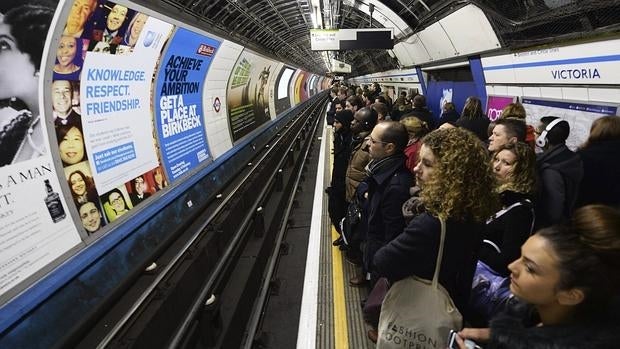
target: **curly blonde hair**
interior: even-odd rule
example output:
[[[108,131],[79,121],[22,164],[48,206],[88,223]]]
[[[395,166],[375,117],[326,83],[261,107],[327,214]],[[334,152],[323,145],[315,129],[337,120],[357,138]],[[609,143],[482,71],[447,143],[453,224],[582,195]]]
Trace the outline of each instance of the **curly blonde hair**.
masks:
[[[438,217],[465,220],[473,219],[480,222],[486,220],[499,206],[499,198],[493,189],[495,185],[495,178],[489,164],[489,154],[476,135],[466,130],[458,128],[438,129],[425,136],[422,140],[422,144],[430,149],[435,157],[434,172],[430,179],[423,186],[420,197],[427,210]]]
[[[533,194],[536,189],[536,156],[530,145],[520,142],[515,143],[508,143],[503,145],[495,152],[491,163],[493,164],[495,158],[501,151],[506,150],[514,154],[516,158],[515,164],[512,170],[510,171],[507,183],[502,184],[497,187],[497,192],[500,193],[507,190],[525,194]]]

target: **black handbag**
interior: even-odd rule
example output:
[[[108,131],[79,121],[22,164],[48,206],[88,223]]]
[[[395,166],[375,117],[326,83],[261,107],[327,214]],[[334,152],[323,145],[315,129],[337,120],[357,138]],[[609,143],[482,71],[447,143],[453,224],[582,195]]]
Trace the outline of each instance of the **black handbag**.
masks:
[[[363,210],[360,204],[354,199],[348,206],[345,216],[340,223],[341,225],[342,236],[343,240],[346,245],[350,245],[352,241],[354,241],[359,238],[357,231],[359,225],[362,220]]]

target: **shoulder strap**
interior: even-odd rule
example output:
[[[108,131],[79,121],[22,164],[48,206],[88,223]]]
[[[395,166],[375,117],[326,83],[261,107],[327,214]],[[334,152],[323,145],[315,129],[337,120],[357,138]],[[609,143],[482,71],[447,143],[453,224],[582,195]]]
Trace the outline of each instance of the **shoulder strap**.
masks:
[[[436,288],[438,287],[438,281],[441,264],[442,260],[444,243],[445,242],[446,226],[445,218],[439,217],[440,222],[441,226],[440,240],[437,257],[435,269],[432,284],[433,287]]]
[[[500,217],[512,209],[516,207],[524,205],[526,202],[531,209],[532,207],[532,203],[529,199],[525,199],[521,201],[519,201],[497,212],[485,222],[488,224],[494,220]]]

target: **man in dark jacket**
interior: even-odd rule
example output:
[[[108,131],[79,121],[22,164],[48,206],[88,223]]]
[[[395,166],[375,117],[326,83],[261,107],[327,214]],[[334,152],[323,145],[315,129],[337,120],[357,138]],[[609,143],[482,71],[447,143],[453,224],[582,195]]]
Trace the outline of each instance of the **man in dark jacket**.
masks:
[[[579,190],[579,186],[583,176],[583,168],[581,158],[569,149],[565,143],[571,130],[568,122],[557,117],[548,116],[542,118],[539,127],[540,135],[536,141],[537,146],[543,149],[543,153],[537,155],[537,169],[541,184],[541,188],[536,210],[536,228],[538,229],[562,222],[570,217],[574,208]]]
[[[346,172],[351,152],[351,143],[352,137],[350,127],[351,122],[353,119],[353,113],[349,110],[342,110],[334,114],[334,120],[333,161],[331,181],[330,186],[327,190],[329,196],[328,207],[328,212],[333,225],[341,235],[340,221],[345,215],[347,204],[345,196],[346,190],[345,182],[346,176]],[[341,237],[334,243],[341,244]]]
[[[335,87],[333,87],[330,91],[329,103],[326,115],[326,120],[328,125],[333,125],[334,119],[336,112],[336,106],[339,102],[339,100],[337,96],[339,90]]]
[[[427,123],[430,130],[434,130],[436,126],[436,123],[431,111],[427,108],[426,97],[422,95],[416,95],[413,100],[413,109],[408,113],[402,116],[401,115],[401,120],[409,116],[414,116]]]
[[[409,197],[409,189],[412,184],[412,176],[405,166],[404,150],[408,141],[408,135],[404,125],[396,122],[387,121],[376,125],[368,139],[369,152],[372,160],[366,167],[368,176],[366,180],[368,187],[368,224],[367,237],[363,255],[365,269],[368,273],[366,279],[370,279],[372,285],[378,277],[374,270],[372,262],[375,252],[400,234],[406,225],[401,208],[403,204]]]

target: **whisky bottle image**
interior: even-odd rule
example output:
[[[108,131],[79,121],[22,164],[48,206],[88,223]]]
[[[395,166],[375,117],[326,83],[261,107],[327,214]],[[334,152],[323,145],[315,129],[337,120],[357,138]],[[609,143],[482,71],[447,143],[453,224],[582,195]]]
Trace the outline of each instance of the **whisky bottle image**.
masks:
[[[46,192],[46,196],[44,200],[47,206],[49,212],[54,223],[58,222],[65,218],[66,214],[61,201],[58,193],[54,192],[50,183],[47,178],[45,181]]]

